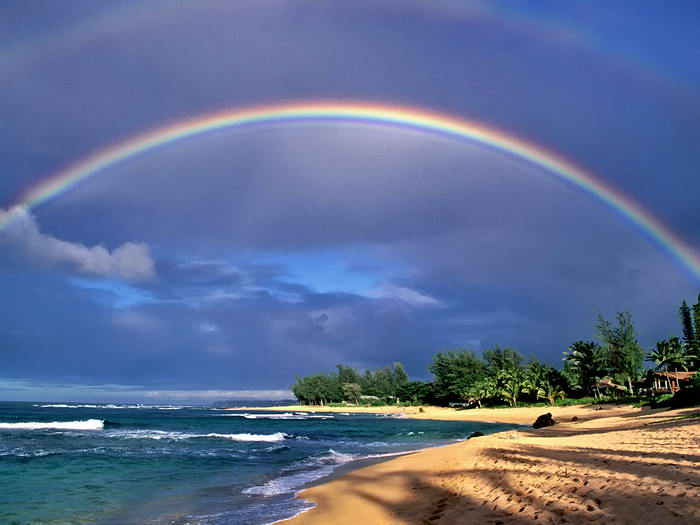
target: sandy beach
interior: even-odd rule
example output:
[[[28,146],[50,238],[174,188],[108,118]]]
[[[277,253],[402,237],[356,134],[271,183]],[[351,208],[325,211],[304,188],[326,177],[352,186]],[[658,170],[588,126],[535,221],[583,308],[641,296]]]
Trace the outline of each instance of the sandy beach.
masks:
[[[537,430],[529,429],[505,432],[411,454],[356,470],[336,479],[301,492],[298,496],[316,503],[315,508],[283,523],[288,525],[343,524],[426,524],[484,523],[493,524],[586,523],[653,524],[660,523],[699,524],[700,515],[700,419],[681,417],[700,413],[700,409],[664,411],[626,407],[569,407],[461,410],[427,407],[422,412],[417,408],[319,408],[315,411],[403,413],[408,417],[531,424],[538,415],[550,411],[558,425]],[[312,411],[307,407],[277,407],[285,411]]]

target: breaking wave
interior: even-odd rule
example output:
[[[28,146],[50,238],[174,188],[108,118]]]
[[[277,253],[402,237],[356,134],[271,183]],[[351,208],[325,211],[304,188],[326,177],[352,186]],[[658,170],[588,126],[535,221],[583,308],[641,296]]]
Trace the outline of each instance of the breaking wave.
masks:
[[[96,419],[88,419],[90,420],[61,422],[27,422],[5,423],[0,423],[0,429],[34,430],[53,429],[76,430],[100,430],[104,428],[104,421]]]
[[[215,410],[215,408],[207,407],[191,406],[169,405],[154,405],[132,404],[51,404],[34,404],[33,407],[46,408],[53,408],[76,409],[81,408],[104,409],[138,409],[161,410],[175,410],[190,409]]]
[[[333,419],[333,415],[319,415],[304,413],[290,413],[268,414],[233,413],[235,414],[222,414],[223,416],[232,417],[240,417],[248,419],[269,419],[292,420],[317,419]]]
[[[351,461],[363,459],[387,457],[405,454],[402,452],[368,455],[351,454],[339,453],[330,448],[327,453],[321,456],[313,457],[295,464],[283,470],[288,474],[270,480],[263,484],[254,486],[244,490],[243,493],[252,495],[273,496],[294,492],[314,481],[329,475],[338,467]]]
[[[104,434],[107,437],[130,439],[176,440],[198,439],[196,438],[225,439],[241,442],[279,442],[288,439],[292,439],[296,437],[294,436],[280,432],[269,434],[258,434],[244,433],[232,434],[214,433],[200,434],[172,431],[150,430],[131,430],[127,431],[116,431]],[[297,439],[304,439],[304,436],[298,436]]]

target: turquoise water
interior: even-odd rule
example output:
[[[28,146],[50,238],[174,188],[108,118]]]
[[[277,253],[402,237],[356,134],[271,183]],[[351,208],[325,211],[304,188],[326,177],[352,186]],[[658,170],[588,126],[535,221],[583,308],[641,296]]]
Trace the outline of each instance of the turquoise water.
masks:
[[[309,505],[294,498],[296,491],[331,472],[338,466],[360,458],[391,455],[465,439],[472,431],[493,432],[515,427],[499,424],[421,420],[371,415],[283,413],[260,410],[234,412],[205,407],[15,403],[0,403],[0,524],[74,523],[123,524],[264,524],[297,514]]]

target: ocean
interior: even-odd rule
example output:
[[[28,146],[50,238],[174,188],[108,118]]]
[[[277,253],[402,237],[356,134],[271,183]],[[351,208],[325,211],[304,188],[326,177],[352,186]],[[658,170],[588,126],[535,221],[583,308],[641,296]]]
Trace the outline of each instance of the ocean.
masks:
[[[234,412],[208,406],[53,403],[4,403],[0,404],[0,524],[39,524],[262,525],[290,517],[310,507],[310,503],[295,499],[296,492],[354,460],[385,457],[465,439],[474,431],[490,433],[516,427],[493,423],[420,420],[371,414],[282,413],[261,409]]]

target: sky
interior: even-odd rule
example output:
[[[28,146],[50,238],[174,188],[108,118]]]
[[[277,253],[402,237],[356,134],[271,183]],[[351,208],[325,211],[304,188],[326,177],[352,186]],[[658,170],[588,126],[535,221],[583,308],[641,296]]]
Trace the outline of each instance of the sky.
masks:
[[[485,125],[550,152],[587,171],[666,227],[691,255],[700,251],[700,55],[699,12],[694,1],[666,3],[559,1],[388,1],[346,2],[284,1],[115,1],[27,2],[10,0],[0,5],[0,225],[0,258],[0,400],[207,402],[229,398],[286,398],[295,376],[332,371],[338,362],[370,370],[400,360],[414,379],[429,379],[428,364],[438,350],[511,346],[556,367],[571,341],[593,338],[596,315],[631,311],[643,346],[679,333],[678,305],[698,298],[700,276],[616,208],[542,167],[480,143],[377,122],[318,120],[225,128],[185,138],[129,157],[35,205],[26,206],[26,196],[66,168],[135,136],[198,116],[259,106],[326,101],[414,108]]]

